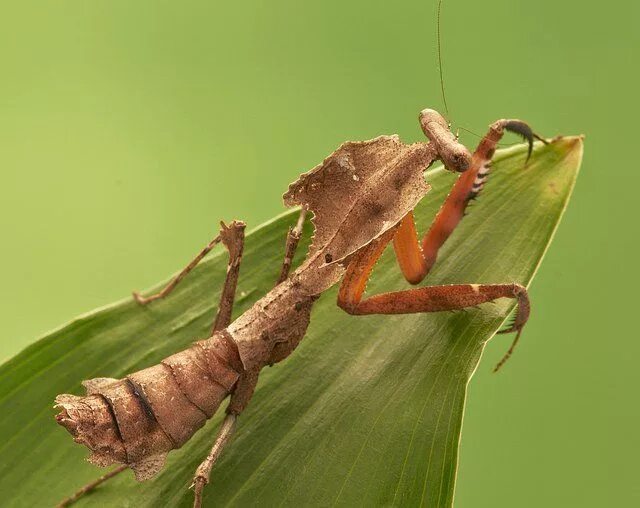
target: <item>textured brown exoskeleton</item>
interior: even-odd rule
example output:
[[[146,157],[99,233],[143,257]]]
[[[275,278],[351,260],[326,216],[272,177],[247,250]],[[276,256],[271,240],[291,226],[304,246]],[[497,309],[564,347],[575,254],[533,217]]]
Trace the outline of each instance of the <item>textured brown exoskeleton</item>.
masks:
[[[243,411],[254,392],[260,370],[289,356],[302,339],[309,324],[311,308],[319,295],[342,279],[337,304],[349,314],[395,314],[446,311],[466,308],[505,297],[516,299],[519,306],[512,325],[502,332],[516,332],[516,340],[497,368],[508,358],[529,316],[529,302],[526,289],[518,284],[463,284],[423,287],[362,298],[374,265],[388,243],[392,241],[402,273],[412,285],[421,282],[435,263],[438,251],[462,218],[467,204],[478,195],[487,179],[494,150],[506,130],[526,137],[530,153],[535,134],[520,120],[499,120],[493,124],[472,156],[457,140],[441,115],[430,109],[420,113],[420,124],[429,141],[405,145],[397,136],[382,136],[368,141],[344,143],[321,164],[299,178],[284,195],[285,205],[302,207],[298,221],[288,234],[283,268],[275,287],[232,323],[231,316],[243,248],[245,224],[236,220],[222,230],[162,292],[147,298],[133,294],[140,305],[167,296],[180,280],[220,241],[229,251],[230,260],[220,305],[210,337],[163,360],[160,364],[131,374],[121,380],[102,378],[85,381],[86,396],[60,395],[55,401],[61,409],[56,420],[92,452],[88,460],[100,466],[122,465],[63,502],[65,506],[121,470],[131,468],[140,482],[153,476],[163,467],[168,452],[182,446],[215,413],[225,398],[230,396],[225,418],[212,449],[194,474],[195,506],[201,506],[202,490],[208,482],[211,469],[233,432],[237,417]],[[418,240],[412,210],[430,189],[422,173],[439,158],[449,170],[461,173],[421,244]],[[313,213],[314,236],[307,257],[300,267],[290,274],[291,262],[299,240],[307,210]]]

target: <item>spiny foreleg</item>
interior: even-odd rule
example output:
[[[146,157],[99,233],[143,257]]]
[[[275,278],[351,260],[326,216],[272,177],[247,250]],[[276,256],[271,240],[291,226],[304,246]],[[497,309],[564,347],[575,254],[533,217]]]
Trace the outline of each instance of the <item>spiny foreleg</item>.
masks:
[[[502,284],[461,284],[424,287],[375,295],[363,299],[366,285],[375,264],[396,231],[392,230],[357,254],[349,263],[338,296],[338,305],[347,312],[354,315],[385,314],[406,314],[460,310],[495,301],[500,298],[508,298],[517,300],[518,307],[513,324],[499,333],[516,332],[516,336],[507,353],[497,365],[495,371],[499,369],[511,355],[530,314],[530,304],[526,287],[516,283]]]
[[[547,142],[535,134],[525,122],[511,119],[507,120],[502,119],[493,123],[473,154],[469,168],[460,174],[422,241],[418,242],[413,213],[407,214],[401,223],[394,241],[394,247],[399,264],[406,279],[413,284],[421,283],[435,263],[440,249],[461,221],[470,202],[477,198],[487,181],[491,168],[491,161],[500,140],[506,131],[522,135],[528,142],[528,159],[531,154],[534,138]]]

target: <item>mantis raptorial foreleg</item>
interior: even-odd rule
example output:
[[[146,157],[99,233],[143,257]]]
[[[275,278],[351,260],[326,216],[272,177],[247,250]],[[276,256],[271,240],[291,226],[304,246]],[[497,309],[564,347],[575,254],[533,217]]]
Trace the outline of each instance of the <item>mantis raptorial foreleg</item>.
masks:
[[[503,297],[517,299],[518,310],[512,325],[499,333],[516,332],[516,336],[509,350],[495,368],[499,369],[510,356],[519,338],[530,312],[530,305],[526,288],[517,283],[503,284],[463,284],[440,286],[431,286],[415,289],[381,294],[362,299],[367,282],[374,266],[387,244],[393,240],[394,248],[403,276],[412,284],[417,284],[424,279],[437,259],[437,252],[462,219],[467,205],[481,190],[488,175],[490,162],[499,141],[506,130],[523,135],[529,143],[530,155],[534,138],[538,138],[525,123],[517,120],[499,120],[492,125],[473,155],[471,165],[457,180],[422,242],[418,242],[413,213],[409,212],[398,225],[355,255],[350,261],[338,297],[338,305],[350,314],[358,315],[375,314],[401,314],[458,310],[493,301]]]
[[[404,218],[393,241],[397,259],[404,276],[411,284],[417,284],[425,278],[436,261],[439,250],[452,233],[464,216],[468,204],[477,197],[487,180],[491,166],[491,161],[497,146],[505,131],[509,131],[522,135],[529,143],[529,155],[530,155],[534,138],[545,141],[534,133],[527,124],[519,120],[499,120],[490,126],[488,133],[483,137],[473,155],[470,167],[460,175],[421,242],[418,242],[416,229],[412,211]]]
[[[338,297],[338,305],[350,314],[356,315],[379,314],[403,314],[459,310],[495,300],[503,297],[517,299],[518,309],[513,325],[500,333],[516,332],[516,336],[512,345],[501,361],[497,365],[495,370],[499,369],[510,356],[519,338],[530,312],[530,304],[526,288],[517,283],[505,284],[461,284],[441,286],[431,286],[381,294],[362,299],[366,284],[375,263],[390,240],[390,235],[384,235],[379,241],[364,249],[353,258],[348,267]]]

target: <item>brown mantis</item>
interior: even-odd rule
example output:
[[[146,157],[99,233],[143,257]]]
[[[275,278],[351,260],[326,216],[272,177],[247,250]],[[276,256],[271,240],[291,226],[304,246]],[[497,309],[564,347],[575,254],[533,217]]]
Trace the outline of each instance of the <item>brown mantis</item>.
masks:
[[[223,225],[219,234],[161,292],[147,297],[134,293],[135,298],[142,306],[169,295],[179,282],[220,242],[229,252],[228,269],[218,312],[209,337],[147,369],[130,374],[121,380],[102,378],[85,381],[86,396],[60,395],[55,400],[61,410],[56,418],[73,436],[75,441],[86,445],[92,452],[89,460],[100,466],[122,465],[61,503],[65,506],[124,469],[131,468],[139,481],[153,477],[163,466],[167,452],[182,446],[215,413],[225,398],[230,397],[224,420],[210,452],[194,473],[195,507],[199,507],[213,466],[232,436],[237,419],[253,395],[261,369],[289,357],[306,333],[313,304],[324,291],[341,281],[337,305],[350,314],[402,314],[459,310],[503,298],[515,299],[518,305],[513,323],[501,333],[516,332],[514,342],[496,369],[509,357],[528,318],[530,307],[526,289],[517,283],[428,286],[364,297],[365,288],[375,264],[387,245],[392,243],[401,271],[410,284],[420,284],[436,261],[439,250],[463,217],[468,203],[478,195],[489,175],[491,159],[505,130],[527,138],[530,153],[536,136],[525,122],[518,120],[500,120],[492,124],[473,154],[460,144],[441,115],[427,108],[420,113],[420,126],[430,141],[405,145],[397,136],[381,136],[368,141],[344,143],[318,166],[300,177],[283,196],[286,206],[301,206],[297,223],[288,233],[281,273],[274,288],[233,322],[231,317],[243,250],[245,223],[238,221]],[[412,211],[430,189],[422,173],[435,161],[440,159],[448,170],[461,173],[421,243],[418,239]],[[313,213],[314,237],[305,260],[294,272],[290,270],[307,212]]]

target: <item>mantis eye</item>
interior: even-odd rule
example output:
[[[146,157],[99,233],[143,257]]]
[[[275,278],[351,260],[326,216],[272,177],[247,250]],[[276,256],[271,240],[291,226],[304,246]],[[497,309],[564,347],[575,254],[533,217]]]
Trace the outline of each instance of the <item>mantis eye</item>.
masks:
[[[471,160],[469,156],[469,152],[467,150],[464,146],[460,145],[461,149],[454,150],[449,154],[448,161],[443,160],[446,164],[447,168],[451,171],[459,172],[463,172],[467,170],[471,164]]]

